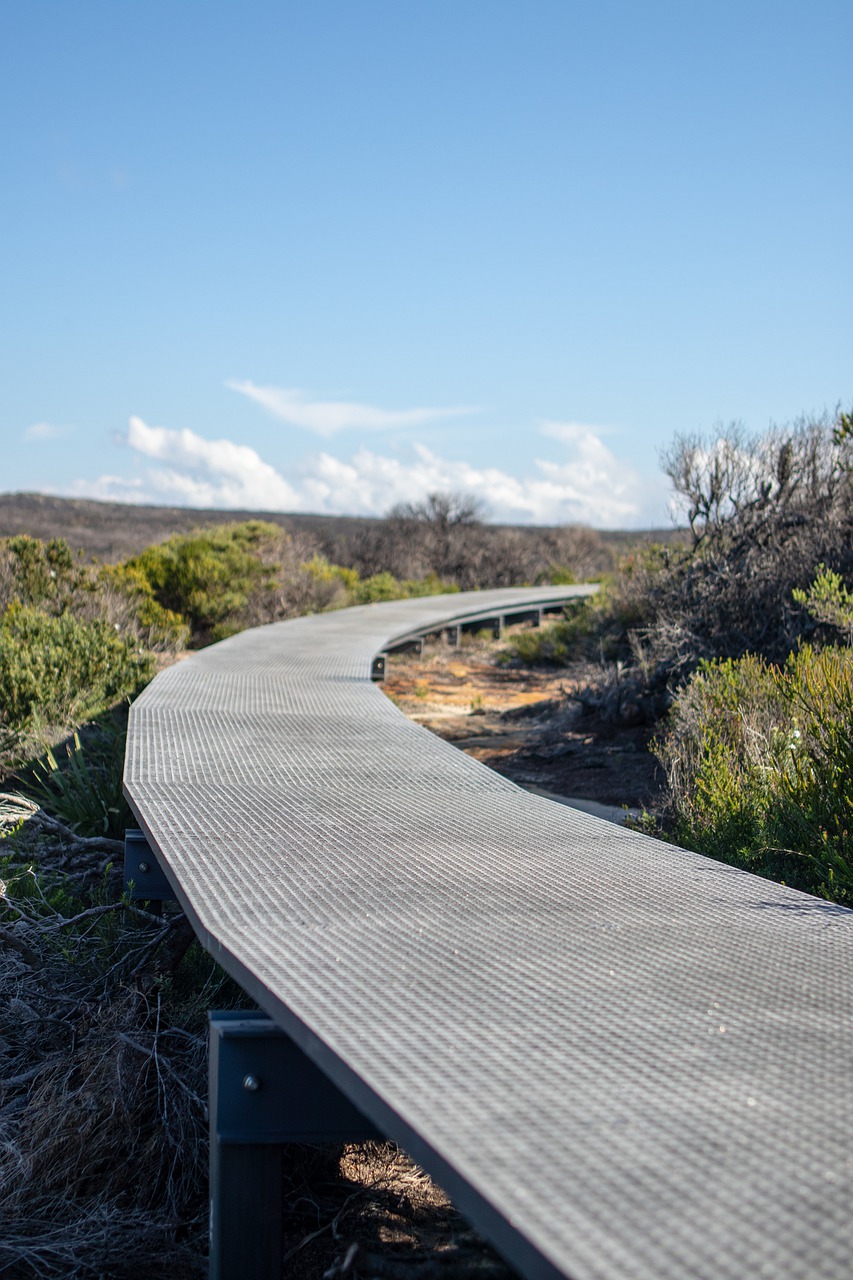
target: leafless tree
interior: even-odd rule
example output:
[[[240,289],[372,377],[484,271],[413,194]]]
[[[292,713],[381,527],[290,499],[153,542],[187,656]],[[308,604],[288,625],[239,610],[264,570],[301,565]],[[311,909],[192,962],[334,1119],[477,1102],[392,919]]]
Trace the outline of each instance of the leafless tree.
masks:
[[[433,493],[422,503],[399,504],[390,510],[384,520],[353,531],[346,541],[327,544],[323,549],[329,559],[356,569],[365,577],[387,570],[399,578],[422,578],[432,573],[465,589],[492,587],[547,581],[556,570],[571,572],[580,579],[602,573],[612,568],[612,554],[598,533],[576,525],[563,528],[508,527],[486,523],[484,506],[471,494]]]
[[[849,580],[853,574],[853,437],[839,428],[844,416],[834,420],[826,415],[750,437],[738,424],[721,429],[715,438],[679,437],[661,459],[692,529],[693,547],[648,583],[646,641],[665,663],[670,660],[661,649],[665,635],[677,634],[695,658],[760,653],[772,661],[782,661],[799,639],[814,632],[815,622],[793,599],[794,588],[807,588],[821,562]]]

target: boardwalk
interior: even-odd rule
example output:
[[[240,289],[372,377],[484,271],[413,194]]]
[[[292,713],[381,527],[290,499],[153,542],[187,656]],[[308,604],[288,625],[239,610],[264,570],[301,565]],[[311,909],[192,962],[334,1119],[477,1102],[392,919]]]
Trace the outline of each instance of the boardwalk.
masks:
[[[851,1272],[853,913],[530,795],[404,718],[370,680],[371,659],[389,640],[427,629],[465,608],[512,610],[538,598],[529,590],[392,603],[305,618],[243,633],[160,674],[132,708],[126,776],[127,796],[205,945],[380,1129],[410,1152],[525,1275],[580,1280],[749,1280],[848,1280]]]

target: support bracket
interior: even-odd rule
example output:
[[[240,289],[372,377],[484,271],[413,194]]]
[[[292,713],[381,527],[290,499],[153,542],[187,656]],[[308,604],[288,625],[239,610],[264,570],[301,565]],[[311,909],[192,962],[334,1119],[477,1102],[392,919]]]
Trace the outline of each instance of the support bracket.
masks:
[[[175,894],[143,832],[137,829],[130,829],[125,832],[124,861],[124,890],[132,901],[144,900],[156,903],[175,899]]]

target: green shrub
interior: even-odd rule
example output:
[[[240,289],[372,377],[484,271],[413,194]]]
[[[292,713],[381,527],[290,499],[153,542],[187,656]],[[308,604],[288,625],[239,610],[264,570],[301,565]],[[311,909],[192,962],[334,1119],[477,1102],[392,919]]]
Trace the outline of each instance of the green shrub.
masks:
[[[15,740],[40,733],[43,729],[80,723],[123,698],[135,695],[153,674],[154,660],[132,640],[123,637],[105,621],[81,621],[68,612],[57,617],[33,607],[14,603],[7,608],[0,622],[0,724]]]
[[[780,780],[781,801],[775,814],[776,840],[808,854],[821,872],[828,895],[853,902],[853,651],[847,648],[828,648],[818,653],[805,646],[776,678],[784,693],[794,726],[789,742],[790,750]]]
[[[545,572],[537,576],[537,582],[545,583],[553,585],[573,585],[577,583],[578,579],[574,571],[570,568],[566,566],[555,564],[551,564]]]
[[[587,658],[590,643],[593,637],[598,638],[598,623],[599,615],[596,609],[597,601],[595,597],[587,601],[580,601],[571,607],[564,619],[515,633],[507,638],[505,647],[497,659],[501,665],[521,665],[527,667],[557,667],[564,666],[571,661]]]
[[[63,750],[50,748],[32,767],[22,773],[22,791],[78,834],[85,837],[106,836],[122,840],[127,827],[134,825],[122,788],[127,719],[124,709],[119,712],[105,714],[81,731],[75,731]]]
[[[357,569],[344,567],[330,562],[320,554],[315,554],[312,558],[302,564],[301,569],[316,583],[343,589],[347,593],[353,592],[360,580]]]
[[[503,662],[519,664],[528,667],[542,666],[547,667],[557,667],[566,665],[571,656],[572,627],[568,621],[562,621],[519,632],[507,639]]]
[[[432,572],[422,579],[397,579],[390,572],[384,571],[362,579],[357,570],[330,563],[321,556],[317,555],[301,567],[318,584],[338,587],[338,592],[329,596],[328,601],[323,607],[344,607],[348,605],[373,603],[439,594],[458,592],[460,588],[454,583],[445,582]]]
[[[792,592],[793,599],[804,607],[811,617],[820,624],[842,633],[848,645],[853,645],[853,593],[848,591],[840,574],[828,569],[822,564],[818,567],[815,579],[808,591],[796,589]]]
[[[48,612],[59,613],[79,602],[80,596],[90,595],[93,587],[88,569],[75,558],[67,542],[61,539],[52,539],[46,542],[24,535],[0,539],[0,610],[15,601],[27,605],[37,606]]]
[[[818,652],[805,645],[779,669],[756,657],[703,663],[675,703],[655,749],[668,774],[674,839],[699,852],[839,901],[853,901],[853,656],[848,649],[831,648]]]
[[[649,544],[635,547],[622,558],[615,573],[599,578],[599,591],[587,601],[574,603],[565,620],[531,633],[520,633],[508,642],[506,662],[518,661],[531,666],[560,666],[571,661],[629,662],[642,665],[645,655],[640,654],[643,633],[653,614],[653,599],[661,581],[674,572],[684,556],[683,548]],[[551,582],[571,584],[575,580],[570,573],[557,569],[548,576]]]
[[[364,604],[387,601],[401,598],[404,593],[401,589],[403,585],[389,572],[382,572],[365,579],[357,579],[350,590],[353,603]],[[347,572],[356,572],[349,569]]]
[[[114,593],[127,602],[132,620],[144,646],[153,651],[175,651],[184,647],[189,639],[190,627],[181,614],[163,606],[157,599],[150,581],[143,570],[135,564],[102,565],[98,572],[98,584],[105,593]]]
[[[460,588],[454,583],[444,582],[434,574],[429,574],[425,579],[397,579],[389,572],[382,572],[363,579],[357,579],[350,588],[350,598],[348,603],[363,604],[458,592]],[[354,571],[344,570],[349,573]]]
[[[123,566],[126,573],[140,576],[143,588],[157,604],[173,616],[178,615],[188,623],[195,643],[222,638],[246,625],[242,617],[256,594],[275,591],[277,563],[271,557],[284,536],[278,526],[260,521],[248,521],[175,536],[160,544],[148,548]]]

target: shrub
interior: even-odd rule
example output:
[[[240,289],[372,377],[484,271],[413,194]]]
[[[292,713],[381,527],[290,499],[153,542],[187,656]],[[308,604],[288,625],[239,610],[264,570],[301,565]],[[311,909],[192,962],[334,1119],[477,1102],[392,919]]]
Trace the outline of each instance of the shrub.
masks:
[[[153,658],[103,620],[84,622],[67,613],[56,617],[30,606],[13,603],[7,608],[0,623],[0,724],[15,742],[38,735],[48,728],[80,723],[127,696],[134,696],[153,674]]]
[[[434,574],[429,574],[423,579],[398,580],[387,570],[362,579],[356,569],[330,563],[321,556],[315,555],[312,560],[305,563],[302,567],[320,588],[326,588],[325,600],[320,593],[318,602],[322,608],[345,607],[349,605],[373,603],[459,591],[457,584],[442,581]]]
[[[572,585],[576,584],[578,580],[574,571],[569,567],[557,564],[551,564],[547,571],[541,574],[536,581],[553,585]]]
[[[650,589],[650,583],[660,564],[668,564],[672,553],[667,548],[653,545],[634,551],[622,561],[618,574],[603,581],[598,592],[588,599],[577,601],[567,607],[565,619],[532,630],[519,632],[509,638],[499,660],[506,664],[518,663],[528,666],[560,667],[572,662],[624,662],[632,656],[631,640],[633,629],[643,617],[642,604]]]
[[[127,721],[125,708],[103,715],[80,731],[75,731],[63,749],[48,748],[43,757],[22,774],[22,791],[62,821],[75,833],[85,837],[107,836],[120,840],[128,827],[134,824],[122,787]]]
[[[157,652],[174,652],[184,647],[189,639],[190,627],[180,613],[163,606],[157,599],[152,585],[142,568],[135,564],[102,565],[97,577],[103,611],[110,621],[119,620],[121,630],[133,630],[145,648]]]
[[[819,652],[805,645],[779,669],[754,656],[703,663],[674,704],[666,727],[655,748],[668,776],[672,830],[676,840],[700,852],[839,901],[853,901],[853,655],[849,649],[830,648]]]
[[[827,569],[825,565],[819,565],[814,581],[808,591],[797,589],[792,592],[794,601],[804,606],[807,612],[817,623],[842,633],[848,645],[853,645],[853,594],[847,590],[840,574]]]
[[[357,581],[352,591],[352,601],[359,604],[421,597],[458,592],[460,589],[456,583],[444,581],[434,573],[429,573],[424,579],[409,579],[399,580],[387,571]]]
[[[124,570],[140,576],[145,589],[162,608],[185,619],[190,626],[194,643],[203,643],[240,629],[240,619],[255,594],[275,591],[275,550],[286,535],[277,526],[260,521],[218,526],[184,535],[177,535],[160,544],[148,548],[139,556],[125,563]]]
[[[302,572],[308,577],[312,590],[309,598],[315,609],[306,608],[306,612],[343,607],[352,602],[350,597],[359,581],[358,570],[330,563],[320,554],[316,554],[300,566]]]
[[[508,638],[501,657],[502,665],[522,665],[528,667],[557,667],[566,665],[573,656],[573,642],[575,629],[571,622],[565,620],[516,633]]]
[[[93,586],[89,572],[74,556],[66,541],[59,539],[52,539],[46,542],[23,535],[0,539],[0,611],[13,602],[39,607],[48,612],[58,614],[80,603],[80,598],[92,593]]]
[[[853,650],[831,647],[816,654],[806,647],[788,662],[785,672],[777,676],[795,727],[791,734],[789,755],[780,777],[780,802],[774,822],[776,841],[808,854],[822,874],[827,894],[853,903]]]

